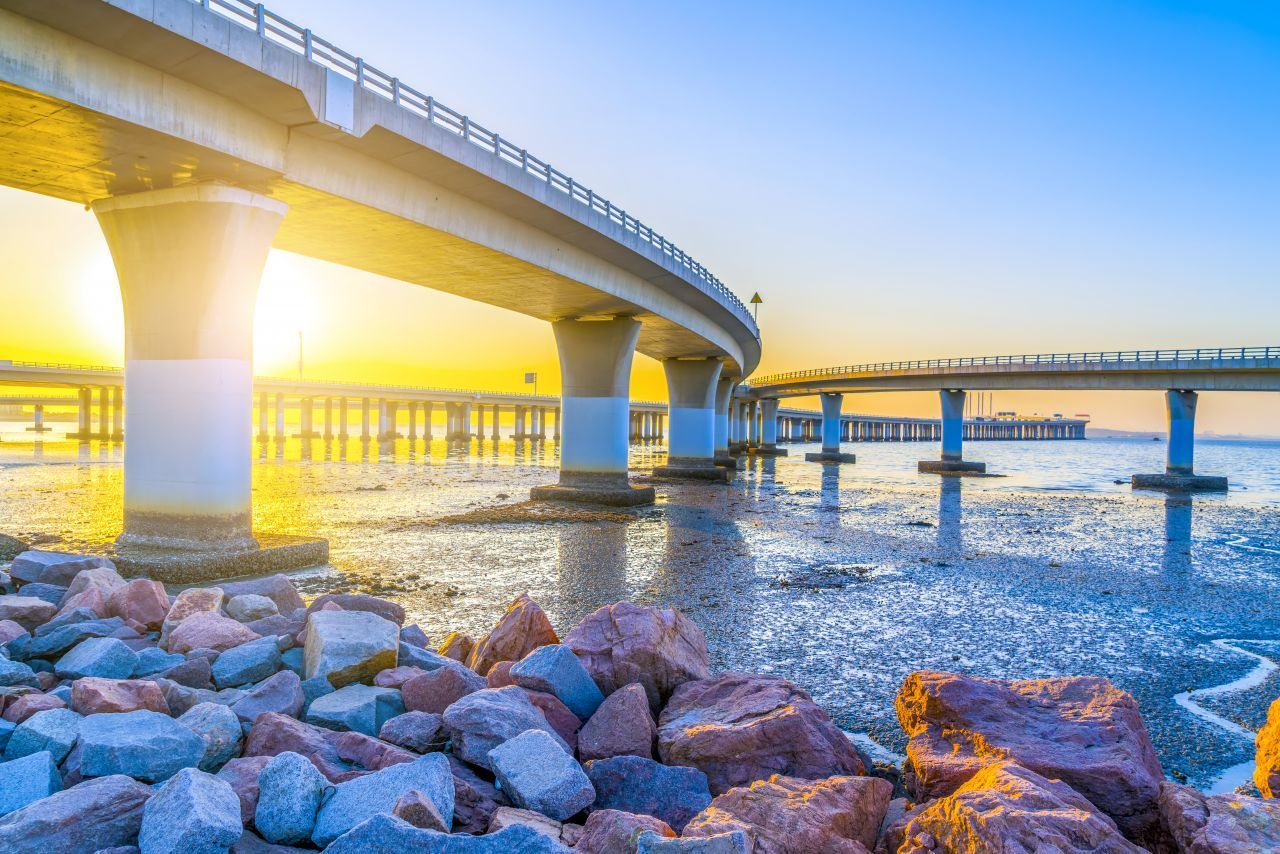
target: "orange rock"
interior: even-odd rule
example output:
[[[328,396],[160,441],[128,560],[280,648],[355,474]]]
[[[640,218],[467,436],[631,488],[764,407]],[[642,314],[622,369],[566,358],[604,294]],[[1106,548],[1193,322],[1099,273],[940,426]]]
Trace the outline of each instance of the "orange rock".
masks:
[[[1258,732],[1256,738],[1257,751],[1256,758],[1256,765],[1253,776],[1254,781],[1264,798],[1273,798],[1280,797],[1280,698],[1270,705],[1265,724]]]
[[[440,645],[437,650],[439,654],[465,664],[475,646],[475,640],[468,635],[458,632],[451,632]]]
[[[494,664],[500,661],[519,661],[537,647],[560,642],[543,609],[527,594],[522,594],[509,605],[490,633],[475,644],[468,657],[467,664],[472,670],[484,677]]]

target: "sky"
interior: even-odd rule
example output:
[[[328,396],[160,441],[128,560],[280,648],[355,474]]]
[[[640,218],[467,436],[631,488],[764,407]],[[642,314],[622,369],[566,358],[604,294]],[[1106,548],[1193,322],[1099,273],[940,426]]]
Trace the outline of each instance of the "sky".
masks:
[[[1089,350],[1280,344],[1280,6],[1272,3],[1014,2],[674,3],[425,4],[406,0],[273,0],[268,6],[513,140],[657,227],[746,299],[759,291],[764,357],[758,373],[884,360]],[[554,340],[545,323],[422,288],[274,251],[261,286],[254,345],[258,374],[294,374],[300,329],[308,377],[520,390],[525,371],[539,372],[541,392],[559,389]],[[120,364],[123,338],[118,292],[109,256],[92,215],[75,205],[0,187],[0,357]],[[1160,430],[1165,416],[1159,393],[1009,393],[996,393],[997,409],[1090,414],[1097,427]],[[1280,395],[1202,394],[1199,428],[1208,433],[1280,435]],[[850,395],[845,411],[935,415],[933,394]],[[633,370],[633,397],[665,399],[661,366],[639,355]]]

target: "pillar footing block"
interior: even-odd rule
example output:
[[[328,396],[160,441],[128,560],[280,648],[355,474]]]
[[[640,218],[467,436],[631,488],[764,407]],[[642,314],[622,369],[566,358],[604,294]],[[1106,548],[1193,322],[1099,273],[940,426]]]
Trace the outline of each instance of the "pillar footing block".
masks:
[[[1131,481],[1132,488],[1177,492],[1191,491],[1214,492],[1228,492],[1228,482],[1226,477],[1222,476],[1155,474],[1134,474]]]
[[[734,456],[716,456],[713,460],[714,465],[727,469],[731,469],[736,470],[738,467],[738,461]]]
[[[762,447],[748,449],[748,453],[752,455],[773,457],[788,456],[789,452],[787,449],[774,446],[760,446]]]
[[[117,544],[105,552],[125,577],[144,576],[169,584],[191,584],[236,577],[265,575],[324,565],[329,561],[328,541],[324,539],[268,534],[257,534],[258,547],[248,549],[204,550],[171,549]]]
[[[561,473],[560,483],[534,487],[530,491],[530,500],[571,502],[612,506],[637,506],[655,503],[655,489],[650,486],[633,486],[625,474],[593,474],[580,473]]]
[[[36,427],[32,426],[24,429],[28,432],[35,432],[39,433],[50,432],[55,428],[44,426],[40,427]]]
[[[930,473],[947,475],[986,474],[986,464],[979,462],[936,460],[918,461],[918,472],[923,473]]]
[[[817,453],[805,453],[805,460],[810,462],[831,463],[856,463],[856,455],[852,454],[836,452],[819,452]]]
[[[658,479],[699,480],[725,482],[731,480],[732,474],[727,468],[717,465],[710,459],[692,459],[670,458],[666,465],[653,467],[653,476]]]
[[[729,444],[729,450],[730,454],[739,454],[746,453],[748,449],[747,443],[743,442],[735,442]]]

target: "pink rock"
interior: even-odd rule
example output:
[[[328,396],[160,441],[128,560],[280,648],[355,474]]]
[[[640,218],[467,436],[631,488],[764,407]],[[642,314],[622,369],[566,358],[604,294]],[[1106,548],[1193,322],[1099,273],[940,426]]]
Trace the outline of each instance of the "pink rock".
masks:
[[[653,758],[653,748],[657,735],[657,728],[650,712],[647,696],[642,685],[634,683],[623,687],[609,695],[578,733],[578,754],[581,761],[609,758],[620,755],[631,755]]]
[[[491,834],[499,832],[505,828],[520,825],[525,826],[545,837],[560,842],[563,824],[559,821],[550,818],[534,811],[504,806],[496,809],[491,817],[487,832]]]
[[[410,711],[393,717],[385,721],[380,730],[378,736],[381,740],[420,754],[440,749],[443,745],[445,739],[441,731],[442,715],[416,711]]]
[[[1255,768],[1253,774],[1253,779],[1264,798],[1280,798],[1280,699],[1276,699],[1269,707],[1266,722],[1258,732],[1255,740],[1257,748]]]
[[[280,614],[289,614],[306,605],[289,578],[281,574],[264,577],[224,583],[222,589],[227,600],[239,595],[254,594],[267,597],[275,603]]]
[[[558,638],[546,615],[538,604],[525,593],[510,604],[488,635],[476,642],[468,657],[467,665],[483,677],[497,661],[519,661],[534,649],[545,645],[559,643]]]
[[[929,803],[905,824],[899,854],[920,854],[938,851],[1024,851],[1089,852],[1095,854],[1136,854],[1145,850],[1125,840],[1115,823],[1075,790],[1059,780],[1050,780],[1011,761],[1001,761],[980,769],[950,795]]]
[[[196,613],[209,612],[219,612],[224,596],[222,589],[217,587],[191,588],[181,591],[175,599],[162,623],[159,645],[163,648],[168,648],[167,643],[170,633],[186,619]]]
[[[417,828],[432,830],[447,834],[451,832],[450,821],[444,818],[429,797],[419,790],[411,790],[400,796],[391,814]]]
[[[850,742],[803,690],[788,681],[776,677],[726,673],[713,678],[683,683],[672,695],[658,722],[659,753],[664,764],[696,767],[705,772],[713,795],[779,774],[806,779],[821,779],[832,776],[865,774],[863,763]]]
[[[704,635],[693,622],[675,609],[662,610],[623,601],[600,609],[589,615],[568,633],[564,642],[576,653],[606,697],[624,685],[638,683],[644,687],[652,710],[658,710],[675,689],[685,682],[711,677]]]
[[[80,608],[91,610],[100,617],[108,617],[108,606],[109,592],[105,592],[100,586],[88,586],[69,599],[64,597],[63,604],[59,607],[58,614],[65,614]]]
[[[28,633],[54,617],[58,610],[56,606],[44,600],[35,597],[16,595],[1,595],[0,600],[0,620],[16,623]]]
[[[418,667],[406,666],[399,666],[380,671],[374,678],[373,685],[380,687],[401,688],[404,683],[414,677],[428,672]]]
[[[493,665],[486,676],[486,682],[488,687],[493,688],[498,688],[516,684],[515,683],[510,673],[512,666],[516,663],[510,661],[500,661]]]
[[[264,755],[256,755],[230,759],[215,775],[227,782],[235,792],[240,802],[242,823],[248,825],[254,817],[259,796],[259,776],[273,757]]]
[[[455,810],[453,820],[454,833],[467,833],[477,835],[486,833],[493,814],[498,807],[510,804],[506,796],[491,783],[482,779],[461,761],[449,754],[448,759],[452,770],[455,790]]]
[[[572,752],[577,751],[578,732],[582,725],[581,720],[561,701],[553,695],[543,692],[526,689],[522,689],[532,704],[541,711],[548,723],[567,744]]]
[[[637,831],[652,831],[665,838],[675,838],[676,834],[669,825],[657,818],[609,809],[601,809],[590,813],[583,827],[583,833],[577,841],[575,850],[581,854],[613,854],[630,850],[631,840]]]
[[[111,594],[126,583],[116,570],[108,566],[98,566],[78,572],[59,603],[59,612],[67,612],[78,607],[88,607],[100,616],[107,616],[107,603]]]
[[[270,757],[286,751],[298,753],[308,758],[326,778],[336,783],[348,778],[349,769],[339,755],[334,743],[338,734],[275,712],[264,712],[255,719],[250,729],[243,752],[244,756],[261,756]]]
[[[13,639],[31,634],[28,631],[16,622],[10,619],[0,620],[0,644],[4,644]]]
[[[734,788],[715,798],[709,806],[691,820],[682,832],[684,837],[707,837],[742,829],[755,839],[754,854],[787,854],[819,851],[834,854],[864,854],[874,848],[893,788],[889,781],[875,777],[840,776],[814,781],[775,775],[767,781],[757,781],[744,788]]]
[[[475,645],[475,640],[468,635],[458,632],[451,632],[440,645],[436,651],[440,654],[465,665]]]
[[[352,593],[335,593],[318,596],[307,609],[308,615],[330,602],[348,611],[363,611],[373,613],[400,626],[404,625],[405,615],[403,608],[396,603],[366,594]]]
[[[371,771],[377,771],[390,766],[415,761],[419,756],[385,741],[357,732],[343,732],[332,740],[340,758],[346,761],[355,763]]]
[[[1163,774],[1134,699],[1101,677],[1078,677],[1007,682],[924,670],[907,677],[896,699],[898,718],[909,738],[903,781],[919,801],[949,795],[982,767],[1007,758],[1047,778],[1062,780],[1115,820],[1123,832],[1132,839],[1144,838],[1157,819],[1157,795]]]
[[[31,693],[22,696],[5,706],[2,716],[4,720],[19,724],[37,712],[51,709],[64,708],[66,704],[59,697],[47,694]]]
[[[59,680],[55,673],[51,673],[47,671],[42,671],[36,674],[39,690],[46,692],[51,691],[57,684]]]
[[[145,710],[169,714],[170,710],[159,685],[151,680],[118,680],[95,677],[83,677],[72,683],[72,710],[83,715],[114,712],[118,713]]]
[[[210,611],[193,614],[182,621],[170,634],[168,640],[168,648],[170,652],[184,654],[194,649],[213,649],[221,652],[254,640],[257,640],[260,636],[239,622]]]
[[[108,616],[118,616],[126,620],[127,624],[144,627],[140,631],[155,630],[161,627],[170,610],[170,601],[162,583],[148,579],[134,579],[113,591],[107,599]]]
[[[1165,781],[1161,785],[1159,804],[1162,825],[1175,844],[1177,851],[1195,854],[1234,854],[1238,852],[1280,851],[1280,801],[1237,795],[1221,795],[1207,796],[1192,788]]]
[[[439,714],[463,696],[485,688],[486,684],[484,679],[463,667],[450,665],[414,676],[403,683],[401,687],[402,697],[406,710],[430,712]]]

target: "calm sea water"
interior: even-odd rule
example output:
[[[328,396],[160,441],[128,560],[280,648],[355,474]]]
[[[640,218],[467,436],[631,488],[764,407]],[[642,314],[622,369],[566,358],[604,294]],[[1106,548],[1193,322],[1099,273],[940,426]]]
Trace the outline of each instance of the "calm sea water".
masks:
[[[1200,441],[1196,468],[1230,477],[1229,494],[1174,498],[1130,490],[1130,474],[1163,470],[1164,443],[1131,439],[1095,439],[1082,442],[969,442],[965,453],[1005,477],[945,479],[915,473],[915,460],[937,457],[936,443],[849,444],[857,465],[825,466],[803,462],[806,445],[791,445],[789,458],[749,460],[731,485],[657,483],[659,502],[626,522],[531,524],[439,524],[441,516],[523,500],[530,486],[555,480],[556,446],[489,442],[467,449],[400,440],[392,446],[298,440],[254,446],[254,517],[257,530],[328,537],[333,564],[298,574],[304,591],[365,590],[396,598],[433,637],[455,629],[481,634],[511,598],[528,590],[563,630],[600,605],[623,598],[683,608],[703,627],[719,667],[778,673],[803,684],[849,732],[865,732],[890,753],[904,746],[891,703],[904,675],[928,667],[1010,679],[1086,673],[1106,675],[1137,696],[1167,772],[1206,785],[1253,753],[1247,740],[1207,721],[1173,699],[1180,693],[1248,677],[1262,660],[1280,660],[1280,442]],[[19,424],[0,427],[0,531],[44,538],[66,548],[109,541],[119,532],[122,448],[111,444],[32,443]],[[1204,707],[1248,727],[1256,727],[1270,699],[1280,696],[1280,676],[1269,676],[1203,701]],[[665,456],[660,445],[633,447],[632,467],[640,479]]]

